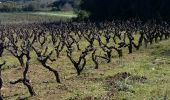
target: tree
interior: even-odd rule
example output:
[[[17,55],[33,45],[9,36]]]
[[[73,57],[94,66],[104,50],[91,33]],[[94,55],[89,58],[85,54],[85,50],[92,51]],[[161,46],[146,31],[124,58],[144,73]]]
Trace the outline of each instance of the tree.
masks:
[[[168,0],[82,0],[81,4],[80,6],[82,10],[85,10],[91,13],[90,18],[94,20],[111,20],[119,18],[120,19],[136,18],[145,19],[150,19],[154,18],[155,19],[161,19],[159,18],[167,19],[170,15],[169,9],[170,10],[169,4],[170,6],[170,1]]]
[[[79,6],[81,0],[58,0],[54,2],[53,2],[51,6],[55,8],[56,9],[61,10],[65,9],[63,10],[70,10],[77,9]]]

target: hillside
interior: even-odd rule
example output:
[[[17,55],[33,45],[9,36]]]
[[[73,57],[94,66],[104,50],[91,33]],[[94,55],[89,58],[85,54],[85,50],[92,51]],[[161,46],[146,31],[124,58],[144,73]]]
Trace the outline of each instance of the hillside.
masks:
[[[48,2],[53,2],[58,0],[0,0],[0,2],[6,2],[10,1],[17,2],[24,2],[35,1]]]
[[[58,0],[0,0],[0,2],[9,2],[10,1],[15,2],[21,4],[26,4],[30,2],[37,2],[41,4],[49,4],[54,2]]]
[[[0,12],[14,12],[29,11],[73,11],[73,9],[77,9],[79,7],[80,1],[81,0],[0,0],[1,4],[0,2]]]

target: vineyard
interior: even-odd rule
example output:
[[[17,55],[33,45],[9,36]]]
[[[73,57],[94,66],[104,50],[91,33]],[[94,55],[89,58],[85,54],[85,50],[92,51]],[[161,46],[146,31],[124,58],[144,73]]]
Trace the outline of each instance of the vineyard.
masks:
[[[53,99],[56,100],[64,99],[73,100],[101,100],[124,99],[126,98],[139,100],[144,99],[160,99],[167,100],[169,96],[170,92],[168,83],[169,81],[170,70],[167,68],[170,63],[169,58],[169,46],[170,28],[169,24],[165,22],[157,23],[154,21],[145,22],[133,20],[125,21],[116,20],[111,22],[57,22],[37,23],[0,25],[0,62],[1,60],[0,69],[0,76],[1,99],[40,99],[45,98],[49,100]]]

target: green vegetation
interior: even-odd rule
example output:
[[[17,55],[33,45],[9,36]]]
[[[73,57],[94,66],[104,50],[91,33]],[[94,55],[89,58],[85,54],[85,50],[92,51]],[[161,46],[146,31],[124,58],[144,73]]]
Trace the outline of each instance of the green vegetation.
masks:
[[[52,16],[63,17],[70,18],[77,17],[77,16],[74,12],[70,11],[69,12],[67,11],[65,12],[60,11],[56,12],[36,12],[31,14],[40,15],[42,15],[46,16],[44,15],[48,16]]]
[[[76,9],[78,9],[78,7],[80,3],[81,0],[3,0],[5,1],[0,1],[0,12],[15,12],[30,11],[72,11]]]
[[[165,20],[169,21],[170,15],[170,9],[169,4],[170,6],[170,1],[168,0],[103,0],[82,0],[82,2],[80,6],[81,9],[86,11],[89,12],[90,12],[90,19],[93,20],[101,20],[99,21],[108,20],[120,19],[122,20],[126,19],[130,19],[134,18],[142,20],[154,19],[159,20]]]
[[[22,13],[0,13],[0,23],[3,24],[11,24],[26,23],[43,22],[50,22],[62,20],[67,20],[68,18],[68,20],[73,17],[77,17],[75,16],[77,15],[72,12],[24,12]]]

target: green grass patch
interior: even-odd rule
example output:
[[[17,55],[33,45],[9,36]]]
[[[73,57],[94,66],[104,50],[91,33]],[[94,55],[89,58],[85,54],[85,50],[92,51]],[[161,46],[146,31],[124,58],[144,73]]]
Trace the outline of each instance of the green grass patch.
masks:
[[[76,17],[76,13],[75,15],[74,12],[19,12],[17,13],[0,13],[0,24],[18,24],[23,23],[21,24],[26,23],[24,24],[30,23],[34,23],[47,22],[51,22],[63,20],[63,21],[68,20],[69,20],[74,17]]]
[[[97,70],[94,69],[94,65],[89,54],[87,57],[87,65],[80,76],[77,76],[75,69],[69,60],[66,56],[65,49],[61,54],[60,58],[58,58],[56,62],[53,63],[49,62],[50,65],[58,70],[63,84],[58,84],[55,82],[53,74],[50,73],[37,62],[35,53],[31,52],[31,57],[32,57],[29,75],[34,88],[38,95],[35,97],[27,98],[31,100],[44,99],[56,100],[54,99],[58,98],[60,100],[88,100],[92,99],[101,100],[123,100],[121,99],[130,100],[170,100],[170,67],[169,69],[170,61],[169,53],[170,47],[170,40],[165,40],[153,45],[146,48],[142,47],[139,51],[135,51],[131,54],[128,54],[126,50],[124,52],[124,57],[120,59],[121,58],[115,57],[113,58],[111,63],[108,64],[104,61],[100,61],[99,69]],[[19,86],[14,87],[8,86],[10,85],[5,85],[5,88],[9,88],[9,90],[3,90],[4,95],[11,94],[7,99],[14,99],[20,96],[19,95],[10,96],[12,95],[17,93],[27,97],[28,93],[26,89],[23,89]],[[4,80],[5,84],[7,84],[11,79],[18,77],[22,75],[17,69],[10,68],[3,71]],[[18,63],[17,59],[5,53],[3,58],[0,60],[7,60],[7,65],[17,65]],[[118,78],[118,73],[122,73],[125,72],[129,73],[131,75],[123,79]],[[82,50],[87,46],[87,42],[80,41]],[[80,55],[80,51],[75,50],[74,54],[75,60]],[[112,79],[109,85],[107,80],[110,76]]]

